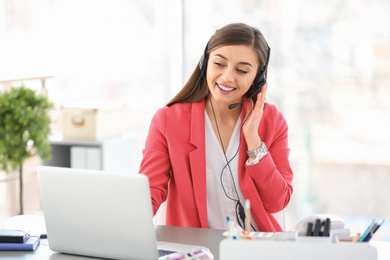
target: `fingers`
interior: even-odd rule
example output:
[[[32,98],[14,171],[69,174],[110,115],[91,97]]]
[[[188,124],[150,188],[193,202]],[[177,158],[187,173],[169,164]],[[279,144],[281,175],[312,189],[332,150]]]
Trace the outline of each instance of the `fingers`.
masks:
[[[255,104],[254,101],[252,99],[247,102],[246,101],[247,116],[252,112],[255,114],[254,117],[258,117],[261,119],[264,106],[267,88],[267,83],[263,85],[261,90],[257,95],[257,99]]]
[[[268,84],[266,82],[262,87],[261,91],[258,95],[258,100],[260,100],[262,104],[261,105],[262,107],[265,101],[266,93]]]
[[[258,93],[257,97],[256,104],[253,105],[255,106],[254,109],[257,110],[262,110],[264,106],[266,93],[267,88],[267,84],[264,84],[262,87],[261,92]]]

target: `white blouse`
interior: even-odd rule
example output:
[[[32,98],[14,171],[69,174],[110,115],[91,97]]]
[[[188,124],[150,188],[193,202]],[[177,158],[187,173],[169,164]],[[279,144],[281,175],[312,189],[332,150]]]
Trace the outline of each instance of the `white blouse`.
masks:
[[[232,222],[233,221],[237,224],[236,213],[236,209],[237,199],[239,199],[243,207],[245,200],[241,192],[238,181],[238,152],[240,144],[240,126],[241,118],[238,119],[226,151],[226,158],[218,140],[219,140],[213,129],[210,119],[205,111],[206,160],[206,182],[207,200],[208,222],[209,228],[218,229],[227,229],[227,224],[226,220],[228,216]]]

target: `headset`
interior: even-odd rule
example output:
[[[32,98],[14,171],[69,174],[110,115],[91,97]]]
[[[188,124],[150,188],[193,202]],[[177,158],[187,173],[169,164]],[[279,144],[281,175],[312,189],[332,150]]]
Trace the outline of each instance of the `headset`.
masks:
[[[270,48],[267,43],[267,45],[268,49],[266,62],[263,68],[260,72],[258,72],[251,87],[250,88],[247,93],[248,99],[245,100],[241,102],[232,104],[229,105],[229,109],[235,108],[237,106],[251,99],[252,99],[255,103],[257,98],[255,95],[259,92],[260,92],[262,87],[266,82],[266,74],[269,62],[271,49]],[[209,56],[207,52],[209,43],[207,43],[203,54],[199,62],[199,68],[204,78],[206,78],[207,71],[207,67]]]

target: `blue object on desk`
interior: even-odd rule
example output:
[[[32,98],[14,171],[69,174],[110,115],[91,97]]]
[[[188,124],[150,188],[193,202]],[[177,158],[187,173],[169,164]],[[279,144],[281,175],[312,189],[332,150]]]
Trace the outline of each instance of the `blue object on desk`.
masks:
[[[0,251],[33,251],[37,248],[40,243],[40,237],[36,236],[30,236],[28,240],[23,243],[0,243]]]
[[[378,223],[376,223],[373,219],[373,224],[368,227],[366,231],[361,237],[359,241],[360,242],[368,242],[370,241],[372,237],[381,226],[384,222],[386,220],[382,219],[383,220]]]
[[[375,220],[372,220],[370,224],[366,229],[359,239],[359,242],[363,242],[363,241],[367,235],[373,227],[375,223]]]

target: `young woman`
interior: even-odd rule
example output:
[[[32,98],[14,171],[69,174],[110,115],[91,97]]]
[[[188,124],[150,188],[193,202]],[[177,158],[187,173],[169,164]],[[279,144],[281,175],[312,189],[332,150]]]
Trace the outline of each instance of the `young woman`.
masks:
[[[158,110],[152,119],[139,172],[149,177],[154,214],[162,203],[167,200],[166,225],[179,226],[225,229],[227,217],[244,227],[246,215],[244,208],[246,199],[250,202],[251,218],[251,230],[269,232],[283,230],[272,214],[282,210],[288,205],[292,192],[293,173],[289,162],[288,127],[284,118],[274,105],[265,102],[267,87],[266,79],[267,67],[270,56],[270,49],[260,30],[241,23],[234,23],[225,26],[216,31],[209,41],[200,62],[183,88],[166,106]]]

